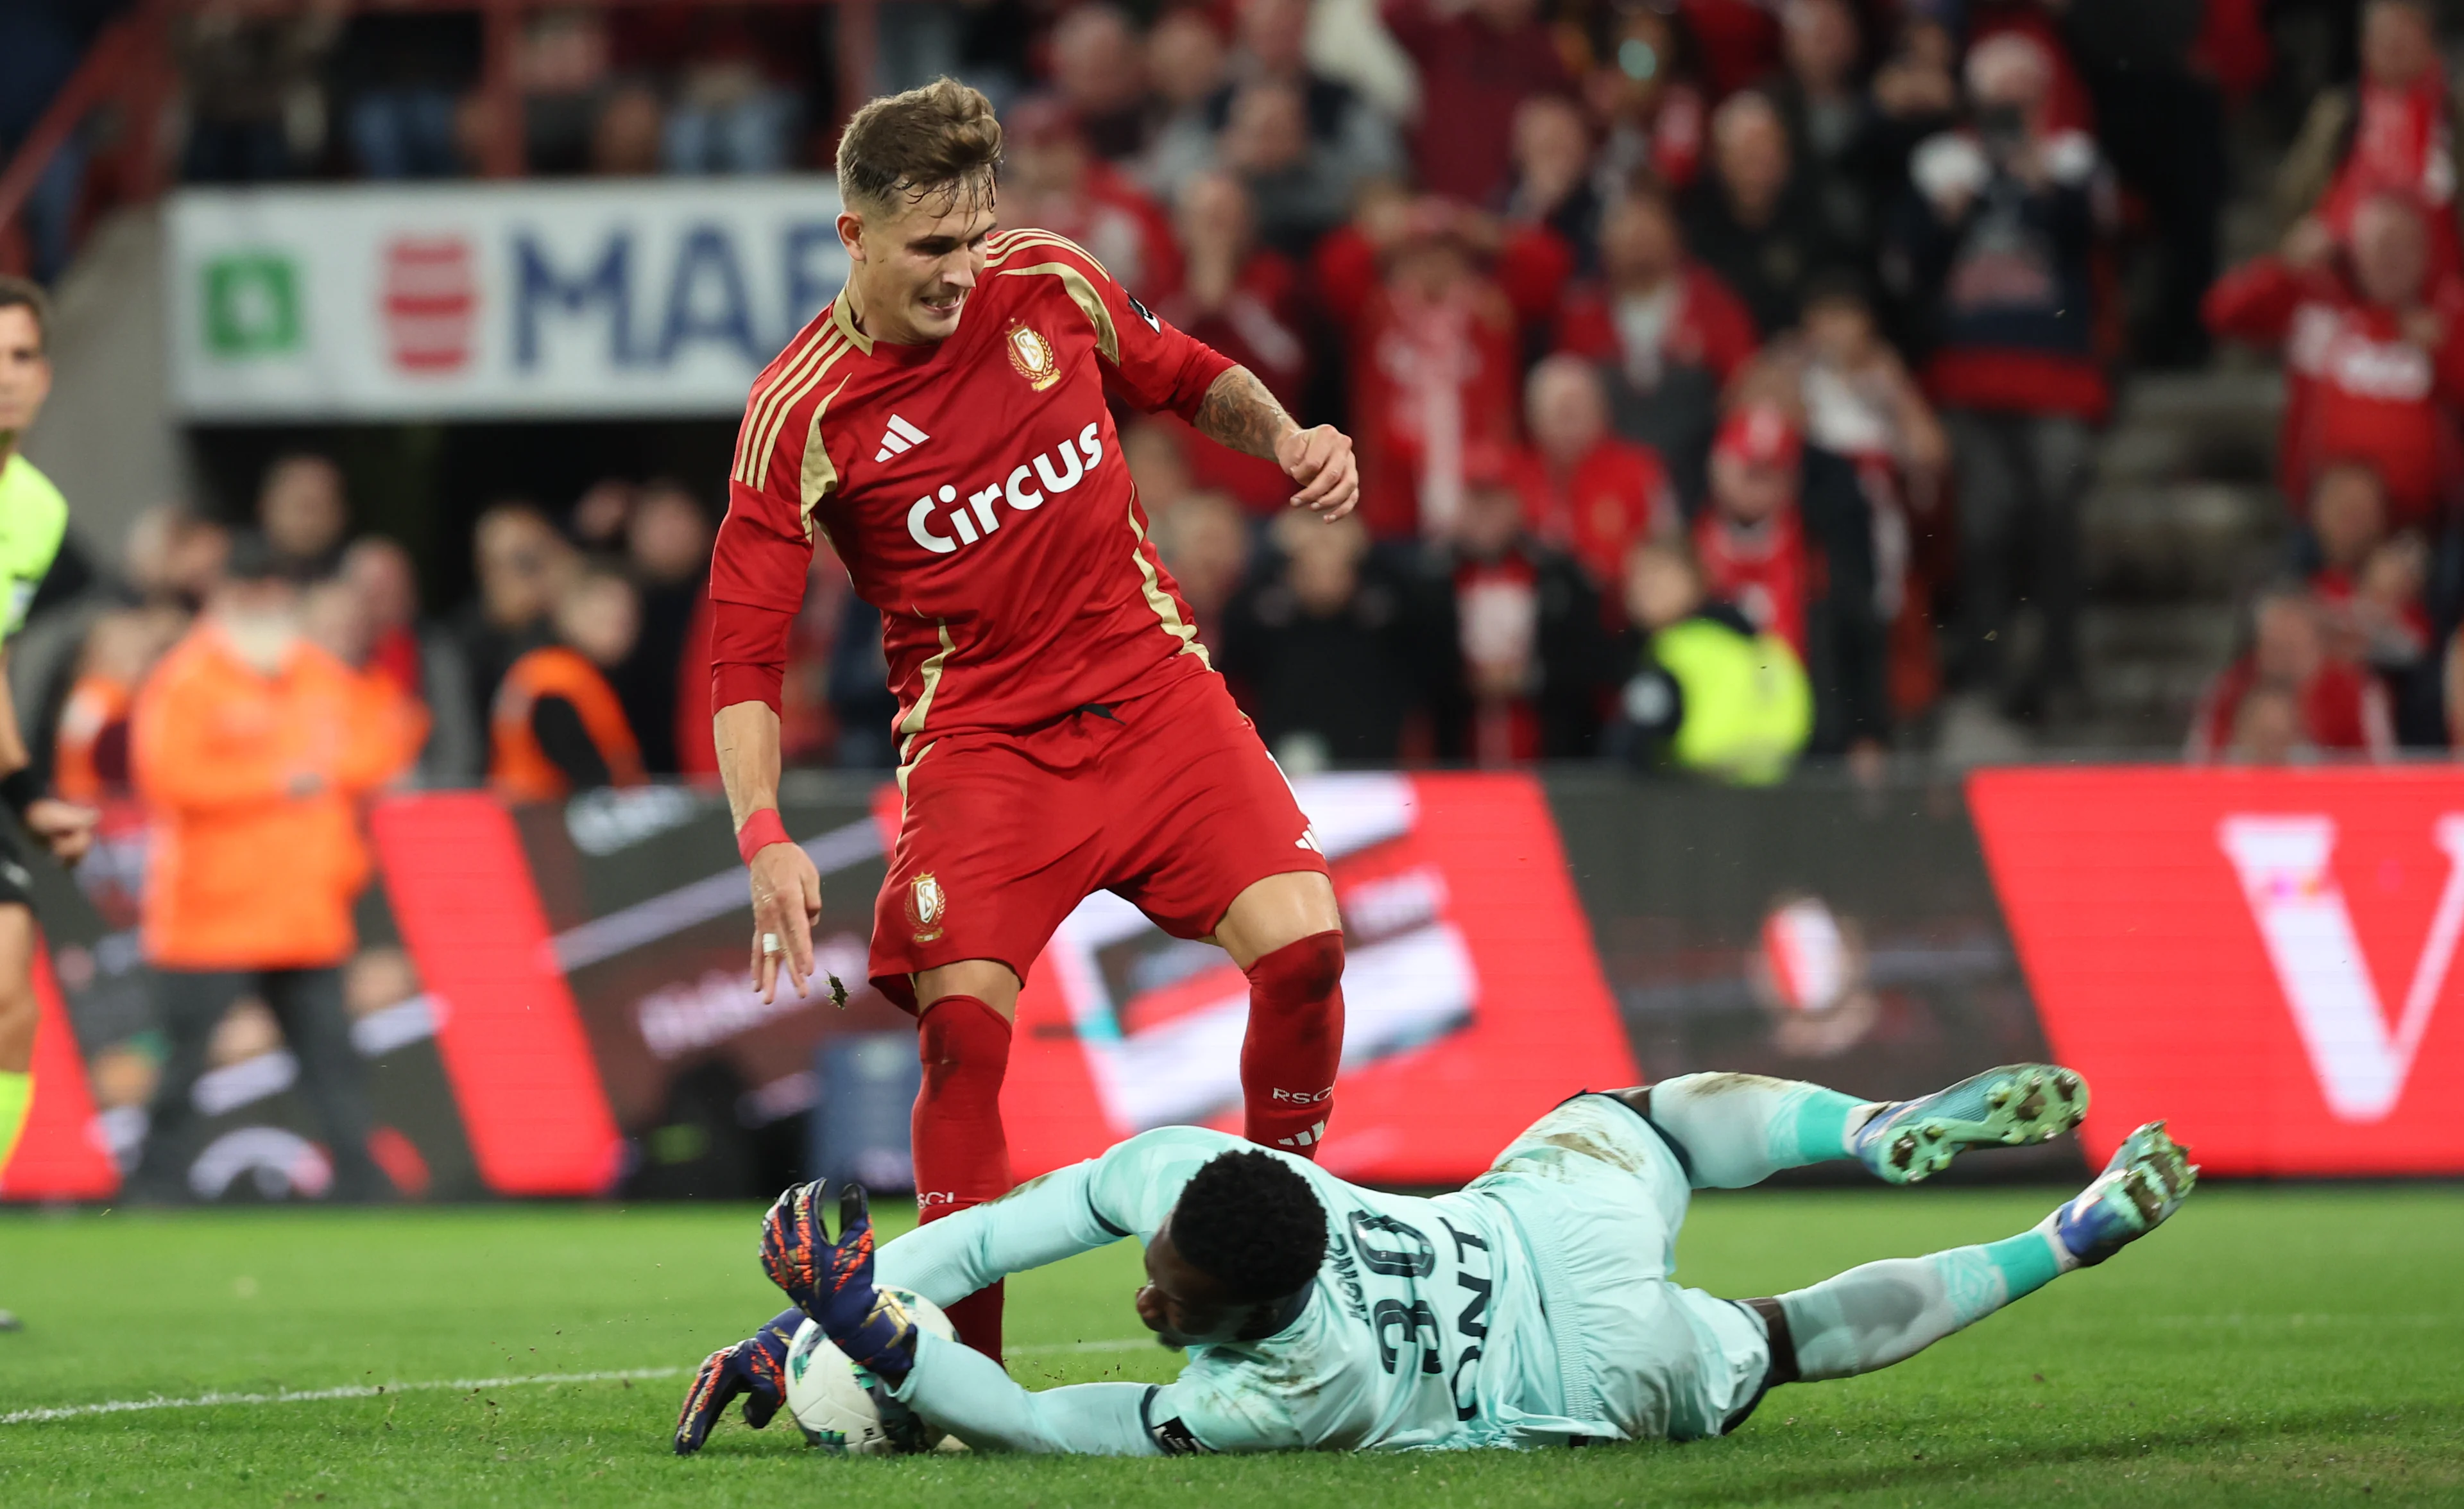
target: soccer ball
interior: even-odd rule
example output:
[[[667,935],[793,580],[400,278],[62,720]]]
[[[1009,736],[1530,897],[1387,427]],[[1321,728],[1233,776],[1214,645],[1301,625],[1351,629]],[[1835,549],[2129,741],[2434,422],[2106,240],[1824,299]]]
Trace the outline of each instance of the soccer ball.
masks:
[[[943,1432],[891,1397],[867,1369],[847,1360],[818,1324],[807,1319],[800,1325],[788,1352],[786,1406],[809,1445],[832,1454],[888,1454],[932,1451],[942,1443]],[[881,1291],[906,1309],[919,1328],[946,1340],[955,1340],[955,1328],[937,1305],[910,1290],[886,1284]]]

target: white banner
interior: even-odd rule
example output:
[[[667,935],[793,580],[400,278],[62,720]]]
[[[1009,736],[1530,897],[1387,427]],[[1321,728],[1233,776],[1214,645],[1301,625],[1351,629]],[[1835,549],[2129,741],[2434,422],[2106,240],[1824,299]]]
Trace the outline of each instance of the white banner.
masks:
[[[187,420],[735,414],[755,375],[842,285],[847,262],[835,233],[836,189],[827,177],[181,190],[171,202],[168,272],[174,409]]]

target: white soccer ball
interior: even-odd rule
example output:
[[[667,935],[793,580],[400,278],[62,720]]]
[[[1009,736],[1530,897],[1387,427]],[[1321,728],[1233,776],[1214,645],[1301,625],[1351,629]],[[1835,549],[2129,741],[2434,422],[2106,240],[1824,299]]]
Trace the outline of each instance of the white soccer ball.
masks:
[[[932,1451],[942,1444],[943,1432],[888,1396],[868,1370],[846,1358],[818,1324],[808,1319],[801,1324],[791,1343],[787,1361],[786,1408],[810,1446],[834,1454],[886,1454]],[[906,1309],[919,1328],[946,1340],[955,1340],[955,1328],[937,1305],[908,1289],[884,1284],[881,1291]]]

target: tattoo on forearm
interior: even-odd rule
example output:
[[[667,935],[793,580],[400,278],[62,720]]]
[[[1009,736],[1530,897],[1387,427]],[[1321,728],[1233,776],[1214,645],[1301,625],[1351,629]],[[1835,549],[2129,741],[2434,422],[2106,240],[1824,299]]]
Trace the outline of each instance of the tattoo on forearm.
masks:
[[[1198,432],[1234,450],[1261,458],[1274,459],[1277,440],[1295,423],[1262,382],[1244,366],[1234,366],[1213,381],[1193,421]]]

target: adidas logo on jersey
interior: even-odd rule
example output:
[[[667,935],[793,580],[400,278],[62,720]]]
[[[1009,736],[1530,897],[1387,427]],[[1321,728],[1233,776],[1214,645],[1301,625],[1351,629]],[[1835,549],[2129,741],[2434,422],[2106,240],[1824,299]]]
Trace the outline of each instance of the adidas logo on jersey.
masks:
[[[931,436],[893,411],[873,460],[879,463],[905,453],[927,441]]]

